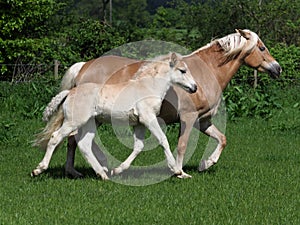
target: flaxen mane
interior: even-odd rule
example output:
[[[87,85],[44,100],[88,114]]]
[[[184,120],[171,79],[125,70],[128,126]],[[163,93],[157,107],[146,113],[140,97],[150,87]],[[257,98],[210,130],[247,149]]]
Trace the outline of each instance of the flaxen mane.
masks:
[[[241,34],[237,32],[237,33],[230,34],[224,37],[211,41],[210,43],[195,51],[191,54],[189,55],[192,55],[200,51],[208,48],[215,44],[219,45],[220,47],[224,52],[224,56],[225,58],[223,64],[224,64],[235,58],[242,50],[246,51],[250,51],[252,48],[256,46],[257,42],[259,39],[257,35],[253,32],[249,30],[243,30],[248,32],[252,35],[249,39],[244,38]]]
[[[225,63],[236,57],[243,50],[246,52],[252,50],[256,45],[258,40],[258,36],[254,33],[250,31],[248,31],[251,35],[252,36],[248,39],[244,38],[243,36],[238,33],[234,33],[226,36],[222,38],[215,40],[214,42],[220,45],[220,46],[224,51]]]

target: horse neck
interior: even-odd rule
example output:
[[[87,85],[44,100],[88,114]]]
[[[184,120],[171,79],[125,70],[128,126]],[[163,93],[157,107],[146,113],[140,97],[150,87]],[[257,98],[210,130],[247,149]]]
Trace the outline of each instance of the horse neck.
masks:
[[[213,45],[207,48],[199,50],[199,51],[194,53],[194,55],[204,61],[205,63],[209,68],[211,72],[216,78],[222,90],[224,90],[234,75],[238,70],[242,64],[242,61],[241,61],[239,56],[235,57],[224,63],[224,54],[223,52],[217,44],[213,44]]]

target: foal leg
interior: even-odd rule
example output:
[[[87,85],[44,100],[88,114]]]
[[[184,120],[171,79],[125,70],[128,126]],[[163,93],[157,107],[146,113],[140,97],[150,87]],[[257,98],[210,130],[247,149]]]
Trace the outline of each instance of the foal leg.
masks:
[[[183,162],[189,138],[191,132],[194,124],[197,118],[197,114],[195,113],[190,113],[192,114],[187,114],[181,115],[180,120],[180,133],[178,141],[177,152],[176,163],[179,170],[182,170],[183,166]],[[189,174],[183,173],[180,175],[176,177],[181,178],[191,178],[191,176]]]
[[[96,131],[96,127],[94,119],[90,119],[80,130],[80,132],[75,136],[77,137],[80,135],[78,142],[78,146],[82,154],[87,161],[92,167],[98,176],[101,176],[102,180],[107,180],[109,179],[106,173],[107,172],[107,168],[103,168],[95,156],[92,151],[92,142],[95,136]]]
[[[207,160],[201,160],[198,171],[199,170],[201,172],[206,170],[215,164],[216,164],[222,152],[226,145],[226,136],[222,133],[209,121],[202,121],[200,125],[200,129],[202,132],[218,141],[218,144],[216,148],[212,154],[211,154]]]
[[[32,171],[31,176],[36,176],[40,174],[48,168],[50,161],[54,151],[58,144],[62,141],[64,137],[68,136],[68,134],[72,132],[72,128],[64,124],[60,129],[54,132],[53,133],[48,143],[47,148],[45,155],[43,159],[36,168]]]
[[[160,145],[164,148],[164,152],[167,160],[168,165],[172,172],[177,175],[181,175],[183,172],[181,169],[177,168],[175,160],[173,155],[171,151],[170,152],[170,147],[166,136],[162,130],[155,115],[155,114],[146,113],[142,113],[142,115],[140,117],[140,122],[144,124],[157,139]]]
[[[130,155],[124,162],[120,164],[120,166],[116,168],[111,171],[111,175],[119,174],[120,173],[129,168],[131,164],[133,161],[143,149],[144,147],[144,140],[146,128],[142,125],[138,125],[134,127],[134,147],[133,151]]]
[[[77,143],[75,138],[74,135],[68,137],[67,157],[65,169],[65,173],[70,176],[74,178],[79,178],[84,176],[74,168],[75,151],[77,146]],[[93,139],[92,148],[93,154],[94,154],[100,164],[107,168],[108,166],[107,158],[95,142]]]

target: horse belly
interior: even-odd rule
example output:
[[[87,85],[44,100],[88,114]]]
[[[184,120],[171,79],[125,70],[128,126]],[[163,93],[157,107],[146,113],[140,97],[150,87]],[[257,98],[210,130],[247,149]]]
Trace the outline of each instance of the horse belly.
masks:
[[[118,110],[114,110],[102,108],[96,118],[99,122],[108,123],[115,125],[128,125],[132,126],[138,124],[139,120],[137,115],[135,114],[134,109],[123,111]]]

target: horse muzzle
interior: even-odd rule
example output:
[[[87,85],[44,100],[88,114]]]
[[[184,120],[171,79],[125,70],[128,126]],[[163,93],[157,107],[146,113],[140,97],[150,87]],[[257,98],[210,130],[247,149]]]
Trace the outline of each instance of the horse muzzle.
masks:
[[[195,84],[191,87],[189,87],[187,91],[190,93],[195,93],[197,90],[197,85]]]
[[[280,65],[278,64],[280,63],[275,62],[271,64],[270,67],[267,68],[268,71],[271,76],[271,77],[276,78],[278,78],[280,75],[282,71],[282,69]]]

